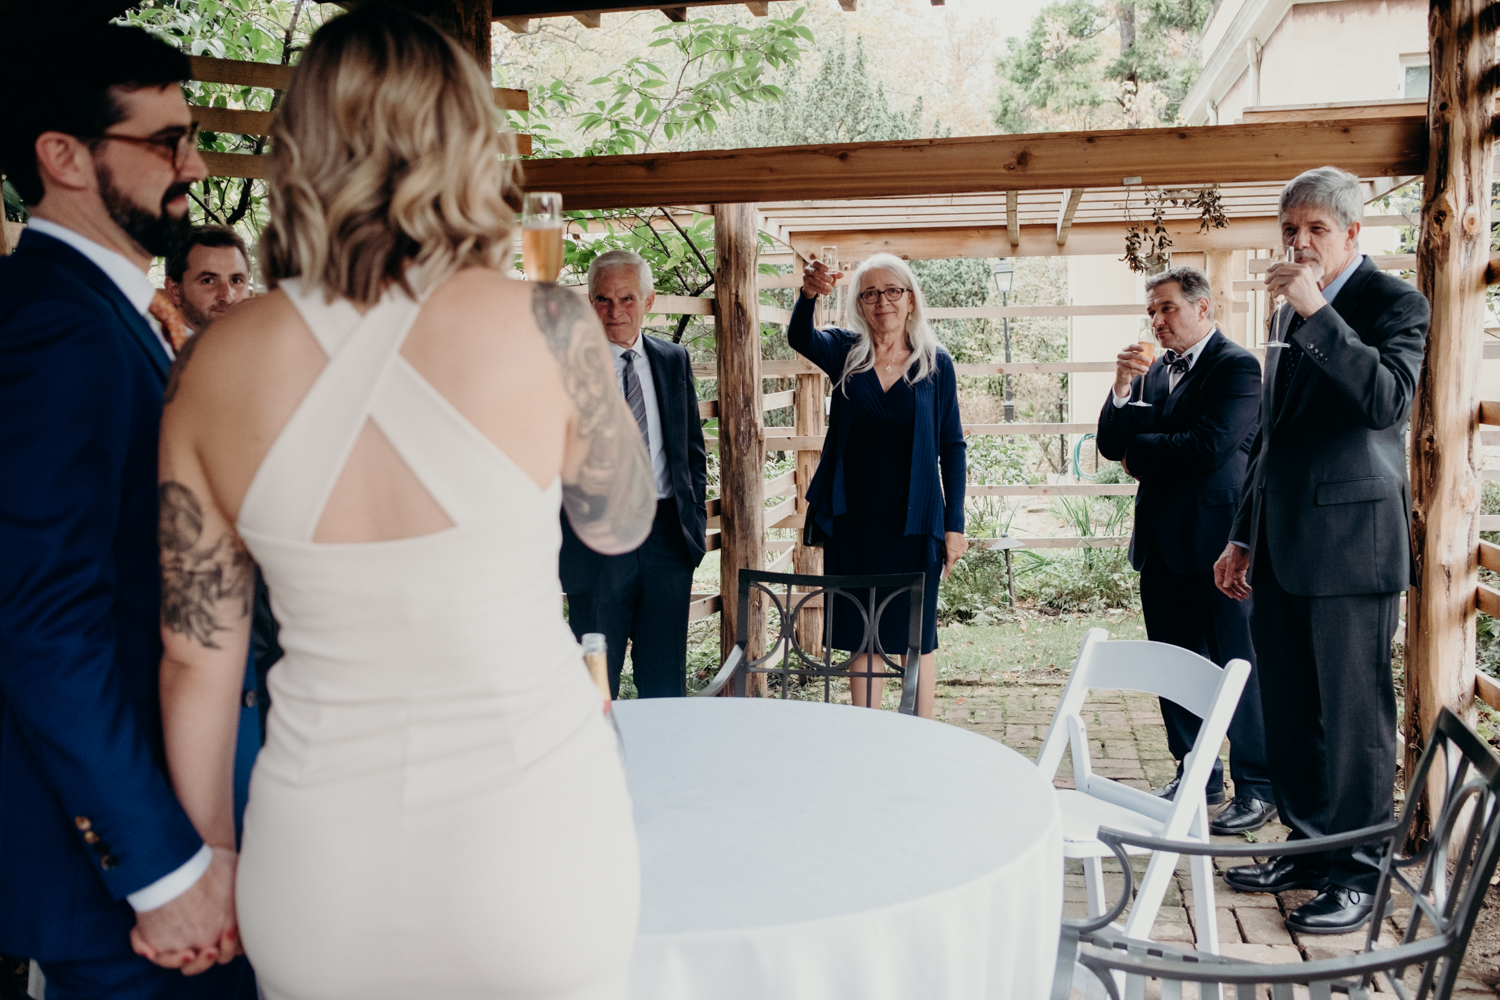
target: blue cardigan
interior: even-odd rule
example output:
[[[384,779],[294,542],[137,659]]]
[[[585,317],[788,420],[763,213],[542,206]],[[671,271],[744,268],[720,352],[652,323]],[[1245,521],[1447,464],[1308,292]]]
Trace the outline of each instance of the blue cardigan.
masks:
[[[939,348],[935,372],[913,386],[917,407],[905,535],[928,535],[942,540],[946,532],[963,532],[966,479],[966,449],[957,401],[956,374],[950,354]],[[822,456],[806,497],[813,518],[827,536],[832,537],[834,517],[847,513],[842,456],[852,421],[845,411],[846,395],[835,387]],[[847,357],[860,335],[844,329],[816,330],[812,321],[816,301],[798,293],[786,336],[791,347],[818,366],[837,384]]]

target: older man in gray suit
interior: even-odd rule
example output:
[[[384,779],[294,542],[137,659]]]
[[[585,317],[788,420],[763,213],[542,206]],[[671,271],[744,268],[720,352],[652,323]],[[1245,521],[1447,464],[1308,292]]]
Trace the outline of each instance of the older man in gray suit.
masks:
[[[1217,586],[1233,598],[1255,595],[1252,618],[1271,774],[1279,813],[1295,839],[1342,833],[1392,818],[1397,726],[1389,646],[1398,624],[1399,593],[1408,586],[1410,497],[1404,433],[1422,361],[1430,311],[1426,299],[1408,283],[1382,273],[1357,248],[1364,202],[1357,178],[1331,166],[1305,172],[1288,185],[1279,201],[1283,243],[1295,250],[1295,262],[1274,263],[1266,274],[1267,293],[1287,300],[1275,318],[1277,336],[1267,351],[1260,428],[1230,542],[1215,566]],[[1286,919],[1290,928],[1305,933],[1341,933],[1356,929],[1371,917],[1380,858],[1371,845],[1229,869],[1225,881],[1241,892],[1270,892],[1313,887],[1320,892]]]

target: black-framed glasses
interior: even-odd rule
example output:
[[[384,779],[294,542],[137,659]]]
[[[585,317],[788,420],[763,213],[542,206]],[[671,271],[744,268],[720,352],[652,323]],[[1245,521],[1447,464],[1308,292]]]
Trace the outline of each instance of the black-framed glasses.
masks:
[[[129,136],[106,132],[87,139],[91,142],[114,141],[129,143],[152,148],[163,159],[171,163],[174,169],[180,171],[186,162],[191,151],[195,148],[199,130],[199,123],[193,122],[183,131],[174,135],[146,137]]]
[[[859,293],[859,299],[866,304],[874,304],[883,295],[888,302],[894,303],[898,301],[912,289],[900,287],[889,287],[884,289],[867,289]]]

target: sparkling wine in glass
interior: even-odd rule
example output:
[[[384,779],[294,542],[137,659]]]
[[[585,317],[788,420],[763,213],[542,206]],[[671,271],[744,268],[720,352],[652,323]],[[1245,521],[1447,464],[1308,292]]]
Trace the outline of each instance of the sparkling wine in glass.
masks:
[[[562,270],[564,221],[562,215],[562,195],[555,192],[528,192],[525,197],[522,221],[523,267],[528,280],[540,282],[555,282]]]
[[[1287,301],[1283,295],[1277,295],[1272,305],[1272,319],[1270,335],[1266,346],[1278,348],[1283,347],[1286,339],[1286,322],[1279,322],[1281,315],[1281,306]],[[1293,246],[1285,246],[1283,262],[1288,263],[1296,263],[1296,253]]]
[[[1155,360],[1157,344],[1153,337],[1142,337],[1138,341],[1144,361],[1149,367]],[[1142,399],[1131,399],[1131,405],[1142,406],[1152,405]],[[1142,377],[1139,389],[1135,391],[1143,397],[1144,385],[1144,377]]]

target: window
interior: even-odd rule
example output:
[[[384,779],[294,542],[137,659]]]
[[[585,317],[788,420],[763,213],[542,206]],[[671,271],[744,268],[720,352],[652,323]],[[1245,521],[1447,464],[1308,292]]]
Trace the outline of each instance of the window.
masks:
[[[1400,56],[1403,78],[1402,96],[1407,99],[1427,98],[1429,93],[1430,77],[1430,61],[1427,53],[1415,53]]]

